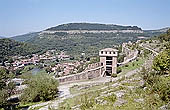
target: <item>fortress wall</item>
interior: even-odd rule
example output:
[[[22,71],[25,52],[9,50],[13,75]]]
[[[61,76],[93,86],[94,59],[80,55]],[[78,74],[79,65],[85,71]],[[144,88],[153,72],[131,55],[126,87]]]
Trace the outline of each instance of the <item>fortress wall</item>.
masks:
[[[85,80],[92,79],[99,77],[100,77],[104,70],[104,67],[102,66],[98,67],[93,69],[87,70],[83,72],[75,74],[62,77],[56,78],[59,82],[60,83],[72,82]]]

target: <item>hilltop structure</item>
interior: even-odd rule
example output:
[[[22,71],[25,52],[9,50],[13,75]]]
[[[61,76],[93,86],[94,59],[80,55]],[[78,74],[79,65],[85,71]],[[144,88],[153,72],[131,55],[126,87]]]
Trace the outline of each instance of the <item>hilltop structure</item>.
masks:
[[[104,66],[105,71],[105,75],[110,76],[112,74],[116,74],[117,72],[117,62],[118,50],[116,49],[110,48],[107,48],[103,49],[99,51],[100,61],[101,65]]]

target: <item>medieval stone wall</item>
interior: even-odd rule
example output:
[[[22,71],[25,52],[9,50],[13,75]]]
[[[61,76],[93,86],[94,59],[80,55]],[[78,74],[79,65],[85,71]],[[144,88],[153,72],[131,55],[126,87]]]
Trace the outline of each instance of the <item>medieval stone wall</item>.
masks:
[[[84,80],[93,79],[101,76],[104,70],[104,67],[103,66],[99,66],[99,67],[93,69],[87,70],[83,72],[79,73],[66,76],[62,77],[56,78],[59,82],[59,83],[63,83],[72,82]]]
[[[122,51],[126,56],[125,55],[124,60],[121,64],[120,62],[119,65],[123,65],[137,58],[138,52],[138,50],[136,49],[133,50],[128,48],[128,45],[134,45],[130,42],[128,43],[123,43],[122,46]]]

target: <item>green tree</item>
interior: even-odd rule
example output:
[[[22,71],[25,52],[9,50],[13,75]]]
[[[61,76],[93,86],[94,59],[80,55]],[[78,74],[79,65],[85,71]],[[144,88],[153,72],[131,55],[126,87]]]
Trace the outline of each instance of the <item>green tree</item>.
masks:
[[[170,50],[166,50],[164,51],[158,54],[160,55],[156,56],[153,62],[153,69],[160,73],[161,74],[167,73],[170,74]]]
[[[165,41],[170,41],[170,28],[166,33],[159,36],[159,40],[162,42]]]
[[[4,108],[2,107],[7,104],[8,93],[7,92],[5,89],[1,89],[3,90],[0,90],[0,108]]]
[[[25,103],[26,102],[31,102],[46,101],[53,99],[57,96],[58,90],[58,81],[49,76],[43,75],[34,75],[36,76],[32,77],[28,83],[28,88],[25,89],[23,95],[21,97],[21,101]]]
[[[1,67],[0,68],[0,108],[4,108],[2,107],[8,104],[7,99],[8,97],[12,95],[12,92],[15,87],[14,83],[12,82],[7,83],[12,77],[12,73],[5,68]]]

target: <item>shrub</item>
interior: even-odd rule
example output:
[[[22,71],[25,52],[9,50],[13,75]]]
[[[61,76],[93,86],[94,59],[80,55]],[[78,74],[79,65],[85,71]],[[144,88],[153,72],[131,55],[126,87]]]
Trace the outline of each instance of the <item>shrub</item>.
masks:
[[[80,107],[81,110],[85,110],[93,107],[93,105],[94,107],[96,103],[93,97],[88,97],[86,93],[84,96],[84,97],[81,98],[81,103],[82,103]]]
[[[112,75],[111,73],[111,77],[115,78],[116,76],[117,78],[117,74],[113,73]]]
[[[15,86],[13,82],[10,82],[12,78],[14,75],[9,71],[5,68],[1,67],[0,68],[0,108],[2,108],[9,105],[10,107],[11,103],[7,101],[7,98],[11,96],[14,88],[15,88]]]
[[[123,72],[122,71],[121,67],[117,67],[117,73]]]
[[[170,73],[170,50],[165,50],[167,51],[164,51],[157,56],[155,58],[153,62],[153,69],[157,71],[159,71],[157,72],[161,74]]]
[[[6,90],[4,89],[2,90],[0,90],[0,108],[7,104],[7,99],[9,95],[8,94]]]
[[[143,79],[145,82],[145,86],[147,86],[149,88],[150,92],[150,94],[158,94],[161,100],[165,102],[169,102],[170,100],[170,76],[166,77],[157,73],[158,72],[148,70],[144,68],[143,68],[141,72]]]
[[[153,91],[155,91],[158,95],[159,93],[160,98],[164,101],[166,102],[170,102],[170,77],[165,78],[161,77],[159,77],[159,79],[155,81],[155,84],[153,86]]]
[[[125,67],[128,67],[130,65],[126,64]]]
[[[113,104],[116,100],[116,97],[113,93],[112,95],[105,97],[104,96],[104,100],[106,100],[108,102]]]
[[[34,75],[36,76],[32,77],[28,83],[28,88],[25,89],[23,95],[21,97],[21,101],[24,102],[31,102],[46,101],[53,99],[56,97],[58,90],[58,82],[54,79],[48,76],[44,75]]]

